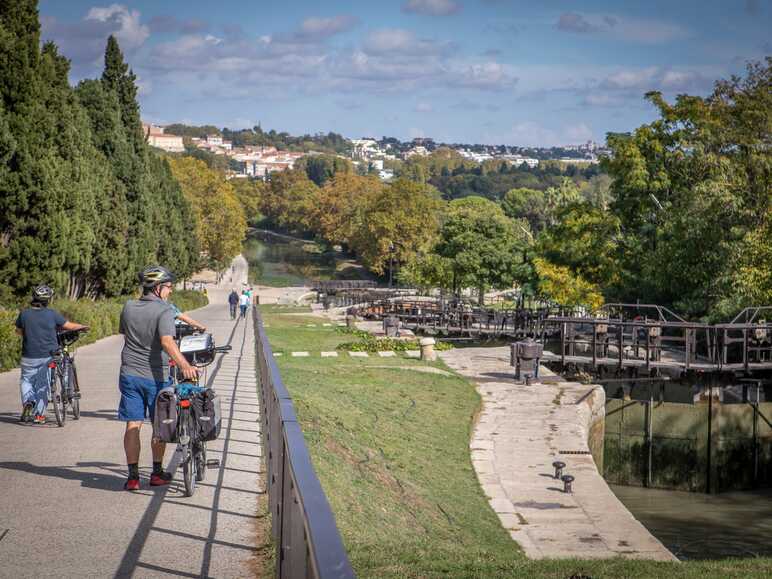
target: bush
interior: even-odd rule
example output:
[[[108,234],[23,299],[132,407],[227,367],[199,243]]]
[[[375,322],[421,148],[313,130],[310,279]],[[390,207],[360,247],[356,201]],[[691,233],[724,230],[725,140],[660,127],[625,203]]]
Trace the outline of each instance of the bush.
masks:
[[[390,338],[377,338],[366,331],[340,328],[340,333],[353,334],[360,338],[360,341],[352,342],[345,342],[338,345],[336,349],[344,351],[355,352],[362,352],[375,353],[381,351],[389,351],[402,352],[410,350],[419,350],[420,346],[418,340],[402,340]],[[451,343],[438,341],[435,345],[435,350],[440,351],[448,350],[453,348]]]
[[[124,304],[130,297],[124,297],[92,301],[87,299],[77,300],[55,300],[51,307],[61,312],[66,319],[89,326],[90,330],[77,342],[77,346],[86,345],[118,332],[120,313]],[[4,371],[18,366],[21,354],[21,339],[15,332],[15,321],[18,315],[18,308],[0,308],[0,371]],[[208,300],[201,292],[180,290],[173,293],[173,302],[180,310],[187,311],[207,305]]]

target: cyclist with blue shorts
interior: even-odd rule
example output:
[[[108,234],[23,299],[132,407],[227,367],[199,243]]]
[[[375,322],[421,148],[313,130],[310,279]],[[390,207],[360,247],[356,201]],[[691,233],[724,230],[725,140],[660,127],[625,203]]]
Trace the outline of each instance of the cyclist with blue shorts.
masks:
[[[140,489],[138,465],[141,447],[139,431],[147,415],[152,421],[157,394],[164,387],[169,385],[169,358],[173,359],[184,377],[193,380],[197,375],[197,369],[190,364],[180,352],[175,342],[175,315],[167,300],[173,289],[174,277],[165,267],[153,266],[141,271],[139,279],[144,293],[140,299],[128,301],[123,308],[120,321],[120,331],[124,336],[125,340],[122,352],[119,385],[121,396],[118,412],[119,420],[126,422],[124,445],[128,468],[128,479],[123,488],[131,491]],[[166,444],[153,439],[152,443],[153,469],[150,479],[150,486],[167,485],[171,480],[171,474],[163,471],[162,465]]]

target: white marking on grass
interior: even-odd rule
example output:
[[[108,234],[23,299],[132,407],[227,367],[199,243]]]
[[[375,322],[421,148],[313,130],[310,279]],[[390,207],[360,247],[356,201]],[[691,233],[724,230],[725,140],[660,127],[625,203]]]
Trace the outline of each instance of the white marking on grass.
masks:
[[[367,352],[357,352],[353,351],[348,354],[352,357],[361,357],[365,358],[370,356]]]
[[[293,352],[291,353],[292,357],[307,357],[309,356],[309,352],[305,351],[301,351],[297,352]]]
[[[420,358],[420,350],[407,350],[409,351],[405,351],[405,353],[406,357],[411,358]]]
[[[310,323],[305,325],[307,326],[305,327],[311,327],[315,328],[316,326],[316,324],[312,324]]]
[[[393,351],[378,351],[378,355],[381,357],[393,357],[395,356],[395,352]]]
[[[338,357],[338,352],[336,351],[322,351],[321,353],[321,357]]]
[[[325,327],[330,327],[333,325],[330,323],[323,323],[322,326]]]
[[[279,352],[275,352],[274,354],[273,352],[274,357],[279,357],[283,355],[283,354]]]

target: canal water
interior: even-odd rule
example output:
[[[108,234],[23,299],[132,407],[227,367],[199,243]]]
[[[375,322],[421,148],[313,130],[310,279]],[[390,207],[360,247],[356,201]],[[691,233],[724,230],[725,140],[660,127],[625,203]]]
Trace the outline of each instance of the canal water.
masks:
[[[738,557],[772,556],[772,490],[731,492],[716,495],[615,485],[609,485],[613,492],[635,517],[675,555],[682,560],[715,559]]]
[[[370,279],[369,274],[363,267],[341,252],[325,250],[317,243],[261,230],[252,232],[244,244],[243,253],[249,264],[250,283],[275,287],[304,286],[315,280],[348,279]]]

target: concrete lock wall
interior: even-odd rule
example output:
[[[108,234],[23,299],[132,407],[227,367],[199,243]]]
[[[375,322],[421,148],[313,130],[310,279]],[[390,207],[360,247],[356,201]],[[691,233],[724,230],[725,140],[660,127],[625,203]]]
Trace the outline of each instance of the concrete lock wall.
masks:
[[[648,402],[612,399],[606,405],[603,467],[604,477],[611,483],[659,488],[705,492],[719,492],[772,486],[772,429],[761,416],[756,416],[756,437],[757,449],[754,454],[754,408],[747,404],[722,404],[717,401],[686,404],[654,401],[651,418],[651,454],[648,445],[647,425]],[[759,412],[772,422],[772,402],[759,404]]]

